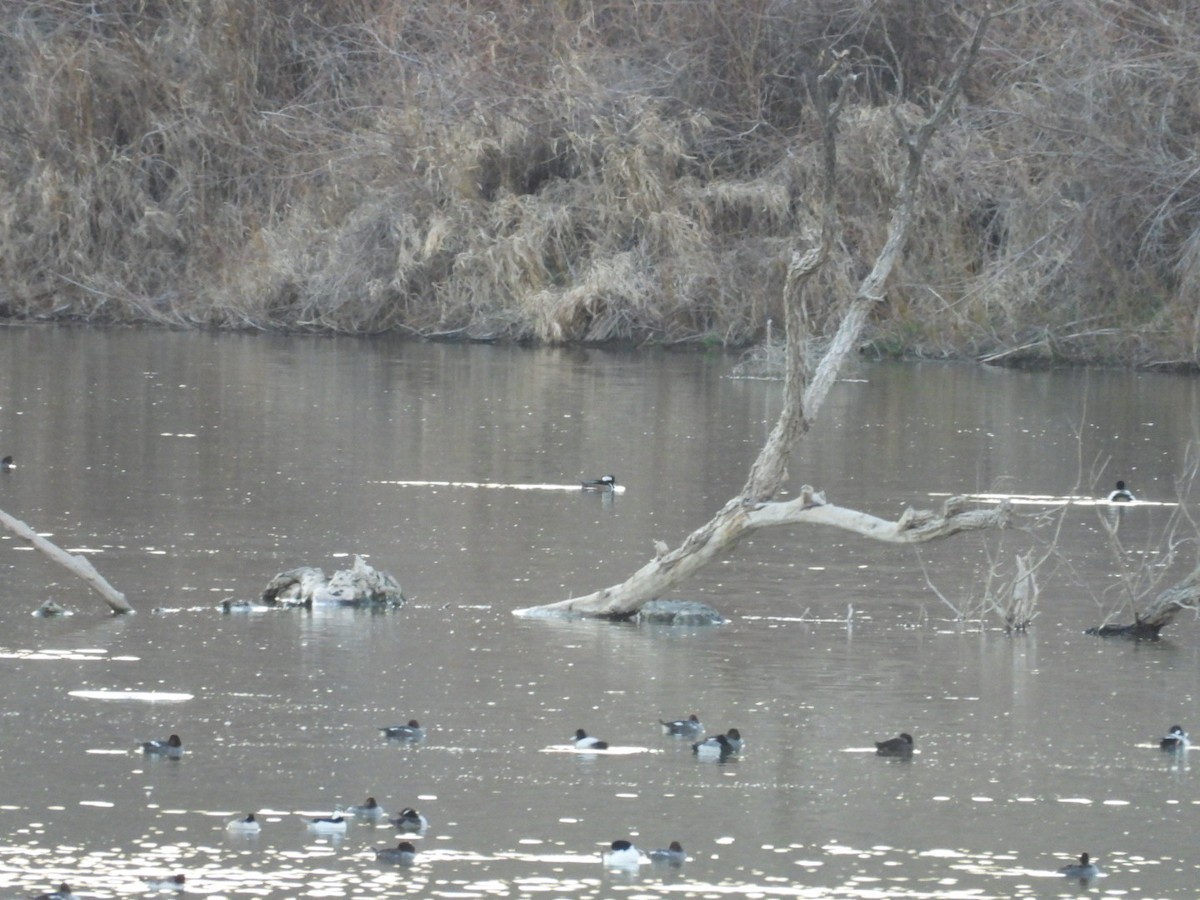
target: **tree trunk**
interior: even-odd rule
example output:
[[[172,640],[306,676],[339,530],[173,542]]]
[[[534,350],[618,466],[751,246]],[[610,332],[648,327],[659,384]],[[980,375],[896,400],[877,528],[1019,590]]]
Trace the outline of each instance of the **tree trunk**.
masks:
[[[709,522],[689,535],[681,546],[658,556],[622,583],[583,597],[516,611],[521,616],[566,615],[623,619],[734,547],[745,533],[767,525],[813,523],[836,525],[878,540],[912,543],[931,540],[966,530],[1001,527],[1008,521],[1008,508],[979,512],[960,512],[956,503],[940,513],[909,511],[896,523],[828,504],[807,485],[797,499],[780,504],[772,501],[787,479],[787,464],[798,440],[808,431],[846,358],[853,352],[872,308],[884,298],[884,285],[902,249],[912,223],[924,154],[931,138],[957,98],[961,82],[978,53],[990,13],[978,22],[970,47],[933,114],[914,129],[895,114],[898,136],[908,155],[908,163],[891,214],[887,237],[870,273],[865,277],[809,382],[805,354],[807,331],[807,293],[812,277],[826,261],[836,230],[837,123],[842,104],[840,67],[845,54],[837,55],[811,86],[812,102],[821,122],[823,156],[819,234],[807,236],[811,245],[806,252],[794,251],[785,286],[786,366],[783,410],[752,468],[741,495],[730,500]]]
[[[114,613],[131,613],[135,611],[123,594],[111,586],[95,569],[86,557],[79,555],[71,555],[39,535],[27,524],[0,510],[0,523],[10,532],[26,541],[51,559],[91,585],[106,601]]]
[[[1142,615],[1135,613],[1135,621],[1130,624],[1120,625],[1106,624],[1099,627],[1088,629],[1086,633],[1104,637],[1123,637],[1135,639],[1158,639],[1160,630],[1172,622],[1180,611],[1200,609],[1200,568],[1198,568],[1179,584],[1162,592]]]

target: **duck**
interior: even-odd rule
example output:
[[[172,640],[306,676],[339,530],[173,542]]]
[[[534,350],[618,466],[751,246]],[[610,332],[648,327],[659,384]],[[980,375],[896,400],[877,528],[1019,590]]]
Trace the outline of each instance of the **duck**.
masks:
[[[1172,725],[1168,732],[1160,741],[1160,749],[1164,751],[1186,751],[1190,745],[1190,741],[1187,734],[1180,725]]]
[[[584,492],[610,493],[614,491],[616,486],[616,478],[612,475],[603,475],[598,479],[581,481],[581,487]]]
[[[183,747],[180,737],[176,734],[172,734],[166,741],[154,740],[143,742],[141,746],[145,755],[163,756],[172,759],[180,759],[183,754]]]
[[[907,733],[901,733],[896,737],[882,741],[875,742],[877,755],[891,757],[911,757],[913,753],[914,741],[911,735]]]
[[[1124,481],[1118,480],[1115,486],[1115,490],[1110,493],[1108,499],[1110,503],[1131,502],[1135,500],[1134,495],[1127,489]]]
[[[679,866],[686,860],[686,855],[679,841],[672,841],[666,849],[655,849],[648,852],[648,856],[652,863]]]
[[[7,472],[16,468],[16,464],[12,455],[8,455],[0,459],[0,471]]]
[[[692,714],[686,719],[681,719],[670,721],[658,720],[665,734],[676,736],[683,736],[687,737],[696,736],[703,733],[704,729],[703,725],[696,714]]]
[[[1080,855],[1078,863],[1073,863],[1060,868],[1059,871],[1062,875],[1072,878],[1078,878],[1082,880],[1089,880],[1096,877],[1099,873],[1098,867],[1090,861],[1089,854],[1085,852]]]
[[[588,736],[583,729],[577,729],[574,738],[574,745],[576,749],[593,750],[599,750],[608,749],[608,743],[597,738]]]
[[[244,817],[239,819],[234,819],[226,824],[226,829],[232,833],[243,834],[247,835],[260,833],[262,829],[261,824],[251,812]]]
[[[639,850],[628,840],[616,840],[611,843],[609,850],[602,853],[602,863],[608,867],[625,868],[638,867],[642,862],[642,856]]]
[[[346,819],[339,815],[335,815],[328,817],[322,817],[307,819],[306,824],[309,830],[318,834],[344,834],[347,829]]]
[[[173,876],[162,878],[152,878],[146,879],[145,883],[148,890],[154,891],[177,890],[183,890],[185,885],[186,879],[185,874],[178,874]]]
[[[412,842],[402,841],[394,848],[381,848],[375,850],[376,861],[408,866],[412,866],[415,860],[416,849]]]
[[[422,833],[428,828],[428,819],[411,807],[405,807],[394,820],[390,818],[389,822],[400,831]]]
[[[73,895],[67,882],[62,882],[56,891],[36,896],[35,900],[72,900]]]
[[[379,819],[386,815],[385,810],[379,805],[374,797],[368,797],[363,804],[348,807],[344,812],[362,819]]]
[[[392,739],[414,742],[421,741],[425,735],[425,730],[421,727],[416,719],[410,719],[406,725],[385,726],[381,728],[387,738]]]
[[[701,758],[718,758],[723,760],[737,752],[726,735],[721,734],[711,736],[702,741],[697,742],[692,745],[693,753]]]

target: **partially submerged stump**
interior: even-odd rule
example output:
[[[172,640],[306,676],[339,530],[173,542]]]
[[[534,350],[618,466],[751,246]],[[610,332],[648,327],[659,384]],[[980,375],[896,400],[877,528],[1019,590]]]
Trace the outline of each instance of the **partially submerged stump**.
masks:
[[[356,554],[352,568],[337,571],[327,580],[322,568],[302,567],[277,574],[268,584],[261,596],[262,606],[283,608],[296,607],[310,608],[323,605],[347,606],[358,608],[392,608],[402,606],[405,601],[400,584],[391,574],[376,570]]]
[[[1162,629],[1171,623],[1180,612],[1188,609],[1195,610],[1200,599],[1200,568],[1197,568],[1181,583],[1163,592],[1158,596],[1144,615],[1135,614],[1135,621],[1130,624],[1119,625],[1107,624],[1087,629],[1084,633],[1102,637],[1121,637],[1134,640],[1158,640]]]

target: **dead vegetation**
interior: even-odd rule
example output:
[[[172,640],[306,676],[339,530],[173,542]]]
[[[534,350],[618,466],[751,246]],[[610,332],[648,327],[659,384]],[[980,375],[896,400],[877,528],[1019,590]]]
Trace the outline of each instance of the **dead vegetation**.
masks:
[[[804,86],[824,52],[844,53],[848,97],[841,132],[840,235],[818,285],[826,301],[810,310],[815,336],[837,319],[885,238],[878,211],[892,206],[905,159],[891,129],[891,106],[931,109],[983,2],[968,0],[952,16],[916,0],[864,5],[843,0],[689,4],[596,2],[345,3],[226,0],[184,5],[135,0],[90,3],[14,0],[0,7],[0,154],[0,315],[20,319],[409,333],[558,342],[625,340],[751,344],[776,320],[793,238],[813,226],[820,129]],[[1200,60],[1200,28],[1179,4],[1036,0],[1001,12],[954,115],[928,157],[914,228],[867,333],[871,352],[986,356],[1011,364],[1083,359],[1192,367],[1200,356],[1200,205],[1192,147],[1200,120],[1192,89]]]

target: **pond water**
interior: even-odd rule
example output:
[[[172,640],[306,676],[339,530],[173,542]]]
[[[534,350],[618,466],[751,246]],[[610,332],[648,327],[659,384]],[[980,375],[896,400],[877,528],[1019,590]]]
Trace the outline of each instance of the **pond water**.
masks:
[[[1197,624],[1187,613],[1155,644],[1104,642],[1081,633],[1121,607],[1119,567],[1100,522],[1112,509],[1081,505],[1066,510],[1034,625],[1024,636],[956,621],[946,602],[970,607],[988,565],[1030,545],[1025,533],[962,537],[914,551],[810,527],[761,532],[678,592],[718,607],[728,625],[690,629],[520,619],[511,611],[615,584],[653,555],[656,539],[675,544],[736,493],[779,407],[779,384],[729,378],[733,360],[720,354],[559,350],[194,333],[15,328],[0,330],[6,385],[0,400],[0,453],[14,453],[19,468],[0,475],[0,508],[90,560],[140,611],[114,619],[98,597],[12,537],[0,541],[0,894],[40,894],[66,881],[85,898],[146,893],[145,878],[185,874],[185,895],[216,897],[917,897],[1192,896],[1200,871],[1193,837],[1200,814],[1200,768],[1156,745],[1172,723],[1199,731]],[[1197,380],[1173,376],[1098,372],[1019,373],[963,366],[861,363],[836,388],[791,471],[838,503],[891,518],[952,493],[1097,494],[1122,477],[1142,499],[1171,502],[1197,433]],[[274,573],[297,566],[346,567],[356,553],[400,579],[410,602],[386,615],[340,610],[222,616],[221,599],[256,597]],[[370,797],[394,814],[411,805],[430,820],[412,868],[376,863],[373,850],[403,838],[389,824],[352,823],[343,836],[312,834],[304,821]],[[1192,545],[1174,563],[1157,554],[1175,507],[1136,504],[1120,512],[1119,540],[1170,584],[1195,561]],[[746,746],[727,760],[696,759],[687,740],[664,737],[656,721],[698,713],[710,734],[737,726]],[[618,838],[648,850],[679,840],[689,855],[684,866],[606,870],[599,853]],[[877,758],[872,742],[906,730],[917,740],[911,761]],[[182,760],[144,757],[139,743],[177,733],[185,742]],[[428,732],[418,745],[387,740],[378,729],[416,717]],[[1086,850],[1103,875],[1083,885],[1055,872]],[[568,486],[611,472],[627,490],[618,496],[587,495]],[[614,753],[563,752],[577,727],[610,741]],[[230,835],[224,824],[251,811],[263,824],[259,836]],[[30,613],[47,598],[76,609],[73,617],[42,619]],[[565,484],[565,490],[518,490],[528,484]],[[407,482],[476,482],[498,489]]]

